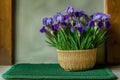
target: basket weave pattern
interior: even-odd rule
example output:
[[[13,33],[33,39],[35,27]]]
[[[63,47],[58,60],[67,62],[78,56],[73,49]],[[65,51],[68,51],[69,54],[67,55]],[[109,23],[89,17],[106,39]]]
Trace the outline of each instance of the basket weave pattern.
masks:
[[[96,55],[97,49],[91,49],[87,50],[57,50],[58,56],[58,61],[61,67],[65,69],[67,71],[71,71],[84,70],[91,69],[93,66],[94,68],[94,66],[96,62]]]

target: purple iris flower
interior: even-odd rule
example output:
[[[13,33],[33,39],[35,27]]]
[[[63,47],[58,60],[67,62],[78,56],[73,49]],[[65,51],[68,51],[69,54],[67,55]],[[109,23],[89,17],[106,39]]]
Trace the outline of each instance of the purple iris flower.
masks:
[[[46,32],[45,26],[43,26],[40,30],[41,34],[42,33]]]
[[[59,29],[59,24],[54,24],[54,29],[57,30]]]
[[[78,27],[78,31],[79,33],[83,33],[84,30],[86,30],[88,29],[79,23],[75,25],[77,26],[75,27]]]
[[[79,33],[83,33],[84,30],[86,30],[86,27],[82,26],[80,27],[78,27],[78,31]]]
[[[43,25],[47,25],[46,26],[54,24],[53,23],[53,19],[51,18],[43,18]]]
[[[69,23],[71,22],[69,18],[68,20],[64,21],[68,24],[71,24]]]
[[[84,33],[82,32],[87,29],[87,28],[83,26],[79,23],[75,25],[76,26],[71,27],[71,32],[74,32],[75,28],[78,28],[78,32],[80,33]]]
[[[91,14],[91,18],[94,20],[101,21],[101,20],[105,21],[109,19],[110,17],[110,15],[108,14],[106,14],[102,12],[97,12],[98,13],[94,13],[92,16]]]
[[[92,19],[95,20],[101,20],[103,13],[99,12],[98,12],[96,13],[95,13],[92,15],[91,16]]]
[[[77,28],[81,27],[83,26],[79,23],[77,24],[76,25],[71,27],[71,32],[74,32],[74,29]]]
[[[69,15],[64,15],[64,20],[68,20],[69,19]]]
[[[108,22],[109,21],[105,22],[105,27],[107,28],[111,28],[113,26]]]
[[[99,22],[98,23],[98,27],[101,28],[103,27],[103,22],[101,21]]]
[[[81,27],[82,26],[81,23],[78,23],[74,26],[77,27]]]
[[[54,21],[59,22],[65,21],[64,20],[64,15],[60,13],[57,13],[54,17]]]
[[[75,23],[76,22],[76,18],[74,17],[72,17],[72,19]]]
[[[68,14],[72,14],[74,12],[74,8],[72,6],[68,6],[65,11],[67,15]]]
[[[51,28],[53,32],[57,32],[57,31],[53,25],[52,24]]]
[[[72,27],[71,28],[71,32],[74,32],[75,26],[74,26]]]
[[[77,10],[75,13],[76,18],[77,17],[80,17],[85,14],[85,12],[81,10]]]
[[[95,21],[94,20],[90,20],[92,21],[89,21],[88,25],[92,27],[96,26],[95,25]]]
[[[66,28],[67,24],[66,22],[62,22],[61,24],[64,28],[65,26]]]
[[[43,18],[42,23],[43,21],[43,25],[46,25],[47,23],[47,19],[49,18]]]
[[[110,15],[108,14],[104,14],[104,17],[103,15],[101,19],[105,21],[107,21],[110,17]]]

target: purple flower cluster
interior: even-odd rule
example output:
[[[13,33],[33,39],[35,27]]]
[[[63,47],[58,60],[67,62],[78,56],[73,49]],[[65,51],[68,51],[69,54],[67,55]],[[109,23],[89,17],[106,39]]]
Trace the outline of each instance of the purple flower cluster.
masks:
[[[111,24],[107,21],[110,19],[110,15],[109,14],[101,13],[103,12],[99,12],[95,13],[90,16],[91,20],[89,21],[89,25],[93,27],[96,26],[98,26],[100,28],[106,27],[107,28],[111,28]],[[97,25],[95,25],[96,22]]]
[[[100,20],[104,21],[109,20],[110,16],[111,15],[100,12],[96,12],[98,13],[93,13],[95,14],[91,15],[91,17],[93,20],[102,21]]]
[[[55,15],[53,17],[45,18],[43,20],[43,26],[40,30],[41,33],[43,33],[47,31],[48,30],[52,30],[50,31],[56,32],[60,29],[69,28],[69,30],[73,33],[76,28],[80,34],[84,32],[83,31],[87,30],[88,25],[89,26],[95,28],[93,27],[98,26],[98,28],[103,28],[103,27],[107,28],[111,28],[111,25],[108,21],[110,17],[110,16],[111,15],[107,14],[100,12],[99,12],[92,14],[89,18],[89,16],[85,14],[85,12],[81,10],[76,10],[76,12],[72,6],[68,6],[65,11],[66,13],[65,15],[59,12]],[[85,22],[81,20],[81,17],[85,19],[87,19],[85,23],[83,23]]]

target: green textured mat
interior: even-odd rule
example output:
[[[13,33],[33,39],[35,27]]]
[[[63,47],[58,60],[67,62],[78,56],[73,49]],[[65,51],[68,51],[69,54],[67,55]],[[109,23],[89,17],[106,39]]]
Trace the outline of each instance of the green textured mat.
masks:
[[[85,71],[81,71],[73,72],[64,71],[58,64],[17,64],[15,65],[14,65],[6,72],[2,75],[3,78],[10,79],[16,79],[20,78],[29,79],[52,79],[50,80],[57,79],[61,79],[59,80],[66,79],[73,79],[71,80],[77,79],[92,80],[98,80],[96,79],[104,80],[108,79],[112,80],[110,79],[115,79],[116,77],[107,66],[98,66],[94,67],[94,69],[89,70]]]

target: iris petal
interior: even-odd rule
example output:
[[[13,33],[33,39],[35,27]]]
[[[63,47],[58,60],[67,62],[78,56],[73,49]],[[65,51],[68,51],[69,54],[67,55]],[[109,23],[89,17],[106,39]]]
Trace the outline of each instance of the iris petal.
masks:
[[[59,28],[59,24],[55,24],[54,27],[54,29],[58,30]]]
[[[98,27],[101,28],[103,27],[103,22],[99,21],[101,22],[98,22]]]
[[[83,26],[82,26],[78,28],[78,32],[81,33],[83,33],[84,29],[85,30],[87,29]]]
[[[42,33],[46,32],[45,26],[43,26],[40,30],[41,34]]]
[[[71,27],[71,32],[74,32],[75,27],[73,27],[75,26]]]
[[[80,17],[85,14],[85,12],[81,10],[77,10],[75,13],[76,18],[77,17]]]
[[[105,22],[105,27],[107,28],[111,28],[112,26],[109,22]]]
[[[89,26],[94,27],[95,26],[95,22],[96,21],[93,20],[89,21],[88,25],[89,23]]]

